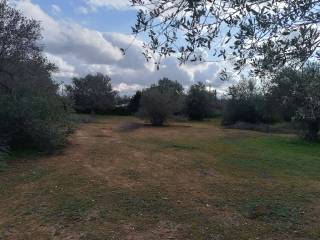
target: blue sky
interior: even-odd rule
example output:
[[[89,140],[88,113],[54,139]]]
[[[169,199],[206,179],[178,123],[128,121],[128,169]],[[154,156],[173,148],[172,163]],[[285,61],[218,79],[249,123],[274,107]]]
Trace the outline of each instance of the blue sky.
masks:
[[[131,26],[135,23],[136,15],[136,11],[132,8],[128,8],[118,9],[112,6],[108,7],[108,6],[97,9],[94,11],[90,11],[90,13],[86,14],[81,13],[81,8],[88,8],[86,1],[78,0],[35,0],[31,2],[33,2],[41,7],[44,11],[58,18],[71,19],[74,21],[78,22],[92,29],[105,32],[120,32],[128,34],[131,34]],[[53,14],[52,5],[58,6],[61,10],[61,12]]]
[[[222,92],[227,88],[226,84],[219,81],[218,74],[225,65],[214,63],[189,64],[180,66],[175,57],[169,57],[163,61],[159,70],[157,70],[153,61],[147,63],[142,54],[143,50],[142,46],[143,42],[141,35],[133,44],[124,57],[119,48],[126,48],[132,41],[131,26],[135,24],[136,10],[128,4],[128,0],[9,0],[10,4],[19,10],[26,16],[40,21],[43,30],[41,43],[44,47],[44,52],[48,59],[59,67],[60,71],[54,75],[55,80],[68,85],[73,77],[80,77],[90,73],[100,72],[110,76],[114,87],[123,94],[132,94],[137,90],[144,88],[164,77],[179,81],[187,88],[192,84],[198,81],[204,82],[213,86]]]

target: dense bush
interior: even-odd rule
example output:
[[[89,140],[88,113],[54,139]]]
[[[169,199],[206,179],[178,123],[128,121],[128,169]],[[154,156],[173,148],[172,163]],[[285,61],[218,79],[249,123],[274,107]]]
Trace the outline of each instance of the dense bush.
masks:
[[[134,114],[138,112],[140,105],[141,95],[142,95],[141,91],[137,91],[130,99],[128,106],[128,111],[130,114]]]
[[[270,103],[270,105],[280,121],[284,121],[291,122],[295,114],[296,110],[296,106],[293,101],[294,100],[293,96],[294,94],[292,86],[293,82],[297,81],[298,76],[295,69],[288,68],[284,68],[272,78],[269,84],[268,89],[266,95],[267,98]]]
[[[217,104],[217,96],[215,91],[212,92],[207,90],[205,85],[200,82],[191,86],[186,97],[186,112],[189,118],[189,119],[196,120],[203,120],[204,118],[211,117],[213,116],[214,112],[215,105]]]
[[[67,132],[69,131],[69,124],[67,110],[60,96],[58,96],[53,90],[43,89],[38,87],[34,89],[25,88],[23,89],[15,89],[15,94],[6,94],[2,93],[0,99],[0,134],[5,138],[8,145],[15,147],[28,145],[29,146],[33,146],[46,151],[52,150],[63,145],[65,141]]]
[[[229,94],[230,98],[226,101],[223,113],[223,118],[222,123],[225,125],[235,124],[237,122],[262,123],[269,123],[289,121],[294,121],[293,125],[298,127],[304,138],[310,141],[317,141],[320,128],[320,64],[315,62],[309,62],[301,69],[289,67],[283,69],[274,75],[263,91],[257,88],[252,80],[242,80],[237,84],[229,88]]]
[[[178,112],[181,112],[182,106],[183,108],[181,94],[183,90],[177,91],[178,82],[169,83],[167,78],[165,81],[159,81],[158,85],[154,85],[149,88],[142,91],[139,110],[138,115],[147,120],[151,122],[152,125],[159,126],[163,125],[171,116]]]
[[[229,88],[228,96],[229,94],[230,98],[225,102],[222,117],[222,125],[231,125],[237,122],[260,123],[270,123],[275,121],[276,119],[273,112],[270,108],[270,104],[267,100],[265,95],[260,92],[253,80],[249,80],[243,79],[237,84]]]
[[[112,89],[111,78],[107,76],[100,73],[93,75],[90,74],[82,78],[73,78],[72,83],[73,84],[66,87],[68,95],[72,100],[76,111],[82,113],[109,113],[114,108],[116,104],[116,100],[117,92]]]
[[[256,123],[260,121],[262,117],[253,104],[246,100],[234,100],[232,99],[228,101],[227,102],[224,107],[222,117],[222,124],[225,125],[231,125],[236,123],[237,122],[241,122]]]
[[[171,92],[172,96],[174,97],[174,96],[178,97],[182,95],[184,90],[183,86],[177,81],[176,80],[174,81],[167,78],[163,78],[159,80],[157,85],[153,85],[153,87],[157,87],[159,88],[161,92]]]
[[[302,132],[305,139],[312,141],[317,140],[320,127],[320,63],[308,63],[303,69],[299,70],[288,68],[283,69],[280,73],[275,76],[272,81],[271,94],[277,96],[279,100],[279,104],[286,108],[290,108],[294,110],[294,114],[292,118]]]
[[[41,150],[50,151],[62,145],[65,141],[67,133],[69,129],[68,114],[68,108],[62,97],[58,95],[58,86],[54,84],[50,74],[57,70],[55,66],[48,62],[42,55],[42,49],[37,45],[41,37],[40,30],[40,26],[35,20],[29,20],[22,16],[20,12],[10,7],[5,3],[0,3],[0,25],[1,29],[0,40],[1,44],[0,65],[0,142],[12,147],[26,145],[36,147]]]

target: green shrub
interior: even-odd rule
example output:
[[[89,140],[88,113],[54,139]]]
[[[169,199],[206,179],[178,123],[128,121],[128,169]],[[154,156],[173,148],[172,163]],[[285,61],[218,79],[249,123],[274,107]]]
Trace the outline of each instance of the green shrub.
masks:
[[[183,88],[177,81],[173,81],[166,78],[159,80],[158,84],[155,84],[141,92],[140,107],[137,115],[151,122],[152,125],[158,126],[162,126],[169,118],[178,113],[182,111],[183,107]]]
[[[5,138],[9,146],[14,147],[28,146],[37,148],[46,151],[50,151],[62,146],[65,143],[66,137],[70,127],[68,111],[61,97],[55,93],[41,88],[37,89],[32,89],[24,88],[22,93],[22,89],[15,88],[15,94],[6,94],[2,93],[0,99],[0,132],[2,137]]]
[[[70,98],[72,99],[75,110],[80,113],[108,113],[115,109],[117,92],[112,89],[111,81],[110,77],[101,73],[94,74],[96,75],[89,74],[82,78],[73,78],[72,85],[67,86],[67,91]]]
[[[236,123],[237,122],[246,122],[251,123],[264,122],[263,119],[262,114],[258,112],[254,104],[250,103],[249,101],[241,100],[229,100],[225,105],[223,110],[222,119],[222,124],[225,125],[231,125]]]
[[[287,108],[289,106],[294,114],[292,118],[301,132],[304,138],[310,141],[315,141],[319,140],[320,122],[320,62],[308,62],[303,68],[299,70],[292,68],[285,68],[275,76],[272,80],[273,87],[269,91],[280,99],[279,104]]]
[[[137,112],[138,112],[140,106],[140,102],[142,93],[141,91],[137,91],[134,96],[133,95],[130,99],[130,101],[128,105],[128,112],[132,114],[136,113]]]
[[[202,120],[205,118],[212,117],[214,114],[214,109],[217,102],[217,99],[216,92],[211,92],[206,89],[206,87],[203,83],[199,82],[199,83],[192,85],[186,97],[186,112],[190,120]]]
[[[276,115],[265,95],[257,88],[255,82],[250,79],[248,80],[244,79],[237,84],[229,88],[229,93],[228,93],[231,98],[226,100],[224,104],[222,118],[222,125],[230,125],[234,124],[238,122],[259,123],[272,123],[276,121]]]
[[[0,3],[0,24],[1,28],[0,41],[3,45],[1,46],[0,65],[0,141],[11,147],[31,146],[46,151],[51,151],[61,146],[65,142],[67,134],[69,130],[68,107],[66,102],[58,93],[59,86],[54,83],[51,74],[58,69],[44,57],[39,41],[41,38],[41,29],[40,25],[37,21],[27,19],[18,11],[8,5],[5,0],[5,2]]]

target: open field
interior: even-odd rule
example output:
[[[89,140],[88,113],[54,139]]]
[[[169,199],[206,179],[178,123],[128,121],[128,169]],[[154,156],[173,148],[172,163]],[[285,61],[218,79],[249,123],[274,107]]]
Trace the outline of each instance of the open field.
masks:
[[[126,117],[103,117],[92,123],[84,124],[70,137],[70,143],[62,153],[51,156],[33,156],[29,154],[15,154],[8,166],[0,174],[0,239],[81,239],[96,240],[100,239],[147,240],[173,239],[218,240],[230,239],[241,240],[256,239],[263,240],[288,239],[293,240],[320,239],[320,144],[308,144],[289,135],[275,135],[246,131],[221,129],[216,121],[175,123],[168,127],[154,128],[140,124],[138,119]]]

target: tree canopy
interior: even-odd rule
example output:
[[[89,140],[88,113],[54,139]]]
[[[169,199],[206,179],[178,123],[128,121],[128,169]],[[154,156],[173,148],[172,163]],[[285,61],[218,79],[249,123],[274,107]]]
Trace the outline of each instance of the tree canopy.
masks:
[[[206,87],[204,83],[198,82],[190,87],[186,99],[186,112],[189,118],[193,120],[203,120],[204,118],[212,116],[213,112],[214,112],[214,106],[217,100],[217,95],[216,91],[210,92]]]
[[[316,56],[320,57],[319,49],[320,45],[320,0],[314,0],[186,0],[130,0],[133,6],[140,8],[135,26],[133,26],[133,33],[137,34],[145,32],[149,40],[145,44],[144,54],[148,60],[156,53],[162,58],[175,53],[182,64],[187,61],[199,61],[204,60],[204,56],[199,51],[209,51],[211,56],[222,58],[222,60],[233,60],[235,64],[235,69],[240,70],[249,63],[259,73],[293,63],[301,66],[309,59]]]
[[[176,113],[182,111],[183,101],[183,88],[181,84],[176,81],[169,80],[168,78],[164,78],[159,80],[157,84],[153,84],[150,88],[144,89],[141,94],[140,105],[138,115],[147,120],[151,122],[152,125],[161,126],[171,117]]]
[[[41,37],[41,30],[39,22],[25,17],[18,11],[8,6],[7,1],[1,1],[0,6],[0,75],[2,79],[5,78],[13,81],[21,71],[17,71],[17,68],[21,69],[23,67],[30,72],[34,70],[48,70],[50,73],[56,69],[53,65],[47,62],[45,58],[42,57],[42,49],[38,42]],[[10,90],[10,86],[5,82],[1,80],[0,84],[3,89]],[[34,66],[30,69],[29,69],[31,65]]]
[[[0,146],[6,145],[10,147],[14,147],[22,145],[30,145],[41,150],[50,151],[62,145],[65,141],[70,127],[68,107],[65,101],[58,93],[59,87],[52,79],[52,73],[57,70],[56,66],[49,62],[43,55],[42,48],[39,44],[41,37],[40,25],[37,21],[28,19],[22,15],[22,13],[11,7],[5,1],[1,1],[0,4]],[[4,148],[0,147],[0,152]]]
[[[101,73],[94,74],[96,75],[88,74],[87,76],[80,78],[73,78],[72,85],[67,86],[67,91],[69,95],[74,102],[75,111],[88,113],[92,112],[96,112],[103,113],[108,111],[114,108],[117,92],[112,89],[111,81],[110,77]]]
[[[301,125],[300,127],[306,139],[313,141],[318,139],[318,134],[320,127],[320,65],[316,63],[310,62],[301,70],[289,69],[287,68],[282,70],[272,81],[273,85],[271,89],[271,92],[281,96],[279,103],[285,105],[294,106],[295,112],[293,119]],[[286,91],[282,91],[284,86],[286,86]]]

